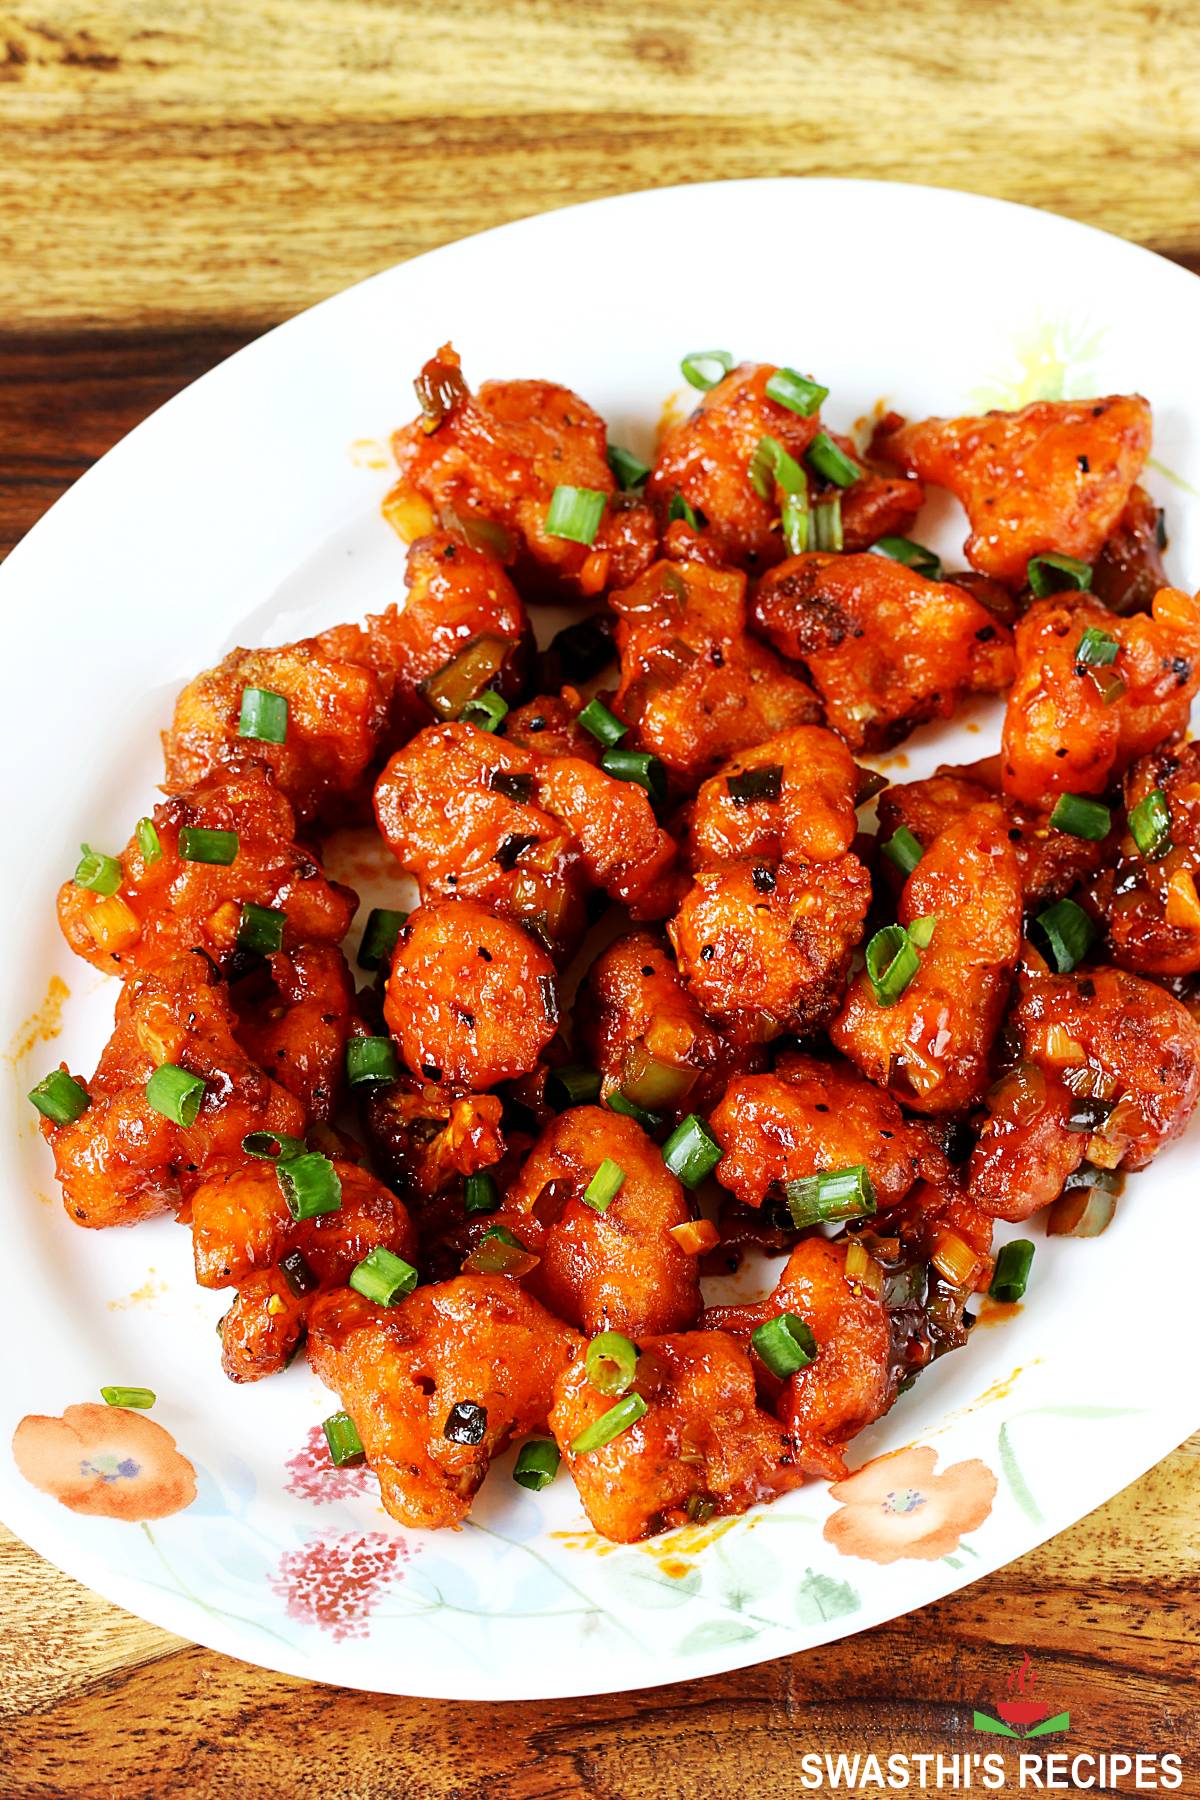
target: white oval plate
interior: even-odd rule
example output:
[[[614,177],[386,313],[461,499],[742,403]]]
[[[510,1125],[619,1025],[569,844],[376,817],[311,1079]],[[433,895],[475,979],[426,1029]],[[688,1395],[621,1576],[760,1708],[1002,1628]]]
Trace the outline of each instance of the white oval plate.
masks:
[[[212,1328],[227,1299],[193,1287],[188,1234],[165,1219],[126,1232],[82,1233],[65,1218],[25,1092],[61,1056],[88,1072],[111,1021],[113,986],[65,952],[52,903],[82,841],[122,845],[160,775],[156,736],[184,679],[238,643],[279,642],[385,604],[402,593],[403,550],[378,516],[389,473],[369,447],[413,414],[412,376],[432,348],[452,338],[472,379],[542,375],[576,388],[609,420],[613,438],[645,452],[684,352],[714,346],[812,369],[833,389],[827,415],[846,428],[884,401],[916,417],[1059,395],[1140,389],[1155,405],[1153,489],[1170,511],[1174,579],[1196,583],[1200,474],[1200,292],[1192,276],[1128,244],[1048,215],[953,192],[869,183],[789,180],[719,184],[631,195],[510,225],[389,270],[273,331],[174,399],[76,484],[0,570],[7,651],[0,677],[8,757],[7,869],[0,904],[7,968],[0,1041],[10,1046],[0,1142],[8,1221],[0,1300],[12,1345],[0,1394],[0,1513],[35,1549],[112,1600],[169,1629],[269,1668],[351,1686],[437,1697],[539,1697],[633,1688],[747,1664],[860,1630],[935,1599],[1004,1564],[1109,1498],[1200,1425],[1189,1309],[1163,1302],[1163,1254],[1191,1238],[1190,1137],[1130,1184],[1111,1230],[1094,1242],[1039,1242],[1026,1305],[932,1369],[854,1449],[857,1460],[905,1452],[848,1484],[840,1502],[815,1483],[764,1511],[623,1549],[595,1541],[565,1477],[536,1499],[513,1485],[505,1458],[459,1533],[403,1532],[384,1516],[368,1474],[322,1474],[318,1421],[334,1408],[302,1364],[257,1386],[234,1388],[221,1375]],[[152,1385],[158,1429],[114,1445],[97,1412],[32,1427],[49,1479],[83,1459],[122,1518],[81,1514],[23,1480],[7,1447],[18,1420],[97,1400],[102,1381]],[[995,747],[995,708],[914,740],[894,762],[915,774]],[[922,526],[961,567],[962,516],[939,500]]]

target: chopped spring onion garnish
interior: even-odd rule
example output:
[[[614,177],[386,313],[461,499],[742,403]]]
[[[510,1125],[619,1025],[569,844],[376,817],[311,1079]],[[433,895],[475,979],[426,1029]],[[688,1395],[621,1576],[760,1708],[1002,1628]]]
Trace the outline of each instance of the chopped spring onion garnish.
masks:
[[[937,921],[936,915],[928,915],[917,919],[907,928],[910,940],[919,949],[924,949],[928,947],[933,937]]]
[[[911,874],[920,861],[923,854],[922,846],[912,831],[907,826],[900,826],[881,846],[882,854],[886,857],[906,875]]]
[[[789,554],[794,556],[803,554],[808,548],[810,532],[810,516],[806,491],[785,495],[781,511],[781,531]]]
[[[1074,658],[1076,670],[1081,671],[1091,667],[1107,666],[1114,663],[1120,649],[1119,640],[1093,625],[1084,630],[1076,649]]]
[[[578,722],[593,738],[606,747],[616,746],[629,730],[629,726],[621,721],[602,701],[594,698],[583,707],[578,716]]]
[[[705,1180],[721,1159],[724,1152],[699,1116],[693,1113],[688,1115],[670,1135],[662,1147],[663,1161],[672,1174],[687,1188],[696,1188]]]
[[[771,1373],[781,1379],[785,1379],[812,1363],[818,1355],[818,1347],[811,1329],[805,1321],[793,1314],[782,1313],[757,1327],[752,1333],[750,1340],[751,1347]]]
[[[738,807],[760,801],[774,801],[780,799],[783,777],[783,767],[779,764],[758,766],[726,778],[726,787],[730,798]]]
[[[340,1412],[323,1421],[322,1427],[332,1463],[339,1468],[361,1465],[365,1459],[364,1447],[355,1424],[347,1413]]]
[[[1069,1187],[1054,1202],[1047,1212],[1046,1231],[1047,1236],[1095,1237],[1101,1234],[1113,1220],[1117,1206],[1117,1194],[1096,1185]]]
[[[812,551],[841,553],[844,547],[844,537],[840,495],[836,494],[828,497],[814,498],[811,508],[811,525],[810,538]]]
[[[886,535],[876,541],[872,548],[897,561],[930,580],[941,581],[942,567],[939,556],[927,547],[905,537],[896,535]]]
[[[1052,967],[1059,973],[1070,972],[1083,960],[1091,946],[1095,934],[1092,922],[1086,913],[1071,899],[1062,899],[1036,915],[1031,929],[1046,947]]]
[[[1002,1303],[1010,1304],[1020,1300],[1025,1293],[1035,1248],[1031,1240],[1019,1239],[1005,1244],[999,1251],[988,1292],[990,1297]]]
[[[292,1250],[280,1259],[278,1267],[293,1295],[298,1298],[302,1298],[313,1291],[319,1285],[317,1277],[300,1251]]]
[[[205,1090],[205,1081],[200,1077],[176,1065],[168,1064],[159,1065],[145,1085],[146,1101],[156,1112],[185,1128],[191,1128],[196,1122]]]
[[[571,1454],[588,1454],[603,1447],[623,1433],[644,1416],[648,1409],[646,1401],[638,1393],[628,1393],[612,1407],[586,1427],[569,1443]]]
[[[292,1218],[299,1221],[340,1210],[342,1203],[341,1181],[334,1164],[320,1152],[306,1152],[298,1156],[278,1160],[275,1165],[276,1177]]]
[[[443,1435],[448,1441],[471,1447],[476,1446],[483,1442],[487,1428],[487,1409],[481,1404],[468,1400],[454,1403],[443,1427]]]
[[[489,689],[466,702],[459,715],[460,721],[486,733],[494,733],[510,710],[506,701],[494,690]]]
[[[639,1352],[637,1346],[627,1337],[617,1331],[605,1331],[589,1341],[585,1356],[585,1369],[588,1381],[600,1392],[608,1396],[617,1396],[626,1392],[635,1381]]]
[[[238,737],[280,745],[286,741],[288,720],[288,703],[286,697],[274,691],[247,686],[242,695],[238,731]]]
[[[352,1036],[346,1042],[345,1065],[348,1084],[353,1088],[361,1085],[395,1081],[400,1075],[400,1066],[392,1039],[386,1036]]]
[[[876,1000],[881,1006],[889,1007],[900,999],[919,969],[918,949],[926,947],[931,939],[935,921],[931,918],[916,920],[908,930],[897,924],[884,927],[871,938],[865,954],[866,969]]]
[[[495,1179],[490,1173],[485,1171],[475,1173],[467,1177],[464,1186],[464,1203],[466,1214],[470,1216],[491,1214],[498,1210],[500,1205],[500,1195]]]
[[[574,1106],[594,1103],[599,1098],[602,1077],[598,1071],[575,1065],[567,1065],[552,1070],[547,1075],[545,1085],[546,1098],[555,1111],[562,1111]]]
[[[703,529],[706,522],[700,510],[692,507],[677,489],[670,502],[668,510],[668,524],[680,520],[685,521],[692,530],[699,531]]]
[[[610,443],[607,450],[607,462],[622,491],[636,491],[644,484],[650,472],[650,467],[624,447]]]
[[[391,1306],[413,1291],[418,1282],[418,1271],[409,1263],[384,1247],[375,1245],[361,1262],[357,1264],[349,1276],[349,1286],[371,1301],[382,1306]]]
[[[122,867],[119,860],[102,852],[95,851],[88,844],[81,844],[82,853],[72,878],[77,886],[105,897],[115,894],[122,884]]]
[[[1059,797],[1050,816],[1050,826],[1073,837],[1099,842],[1107,836],[1111,828],[1111,811],[1105,804],[1085,796],[1064,793]]]
[[[734,359],[731,353],[725,350],[709,350],[690,353],[681,360],[681,371],[686,381],[697,390],[704,392],[714,387],[734,367]]]
[[[264,1131],[256,1131],[245,1136],[241,1144],[242,1152],[255,1159],[275,1161],[286,1161],[306,1153],[306,1145],[303,1139],[296,1137]]]
[[[528,1272],[539,1264],[540,1258],[528,1249],[508,1227],[498,1224],[488,1228],[463,1263],[463,1271],[484,1274],[506,1274],[518,1277]]]
[[[1171,813],[1165,792],[1158,787],[1144,796],[1128,814],[1129,828],[1142,859],[1149,861],[1158,861],[1173,848],[1171,837]]]
[[[806,453],[806,461],[815,473],[839,487],[848,488],[864,474],[862,468],[839,447],[828,433],[822,431],[817,434]]]
[[[534,1492],[540,1492],[554,1480],[560,1464],[560,1451],[553,1439],[530,1439],[523,1445],[518,1455],[513,1472],[513,1479],[520,1486]]]
[[[649,753],[616,748],[606,750],[601,759],[601,769],[613,778],[634,783],[645,788],[654,804],[659,805],[665,801],[667,792],[667,780],[665,767],[657,757]]]
[[[765,384],[765,393],[768,398],[806,419],[815,414],[828,396],[829,389],[789,367],[783,367],[775,371]]]
[[[1027,565],[1026,581],[1035,597],[1040,598],[1055,592],[1073,589],[1083,591],[1091,589],[1093,572],[1090,565],[1075,558],[1063,554],[1048,552],[1030,559]]]
[[[259,906],[251,902],[243,902],[237,935],[238,948],[266,955],[282,950],[286,916],[283,910]]]
[[[544,527],[546,534],[590,546],[596,537],[608,497],[603,491],[564,485],[555,487],[546,515]]]
[[[65,1071],[60,1069],[51,1072],[29,1092],[28,1097],[40,1113],[54,1123],[61,1125],[73,1122],[81,1116],[91,1104],[89,1096],[83,1086]]]
[[[358,951],[357,962],[360,967],[372,971],[378,970],[389,963],[394,952],[399,932],[408,919],[408,913],[401,911],[376,907],[369,914]]]
[[[843,1169],[796,1178],[785,1184],[786,1201],[794,1228],[803,1229],[824,1222],[863,1218],[875,1214],[877,1207],[875,1192],[866,1165],[857,1165]]]
[[[652,1132],[660,1127],[664,1122],[661,1116],[639,1105],[617,1090],[606,1096],[605,1103],[610,1110],[619,1115],[630,1117],[645,1131]]]
[[[143,817],[136,825],[135,834],[144,862],[151,863],[161,859],[163,852],[160,838],[153,820],[149,817]]]
[[[111,1385],[101,1387],[100,1391],[103,1399],[107,1405],[133,1409],[144,1410],[153,1407],[156,1401],[155,1391],[143,1387]]]
[[[747,472],[751,483],[758,495],[765,500],[770,499],[775,485],[786,494],[807,493],[807,481],[803,469],[775,437],[764,434],[759,439],[748,466]]]
[[[591,680],[615,660],[613,636],[605,618],[602,616],[578,621],[556,633],[549,646],[549,655],[561,662],[562,672],[568,681],[578,684]],[[560,685],[556,679],[551,685]]]
[[[605,1214],[626,1180],[625,1171],[612,1158],[605,1158],[596,1170],[584,1191],[582,1198],[586,1204],[598,1213]]]
[[[180,856],[183,860],[213,865],[227,866],[233,863],[238,853],[239,841],[237,831],[194,827],[185,827],[180,830],[178,842]]]

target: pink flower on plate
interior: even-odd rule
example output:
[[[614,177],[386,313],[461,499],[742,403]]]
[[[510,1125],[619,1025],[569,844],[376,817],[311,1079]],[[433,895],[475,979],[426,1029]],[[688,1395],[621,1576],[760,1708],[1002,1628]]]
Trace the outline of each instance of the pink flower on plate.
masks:
[[[288,1493],[317,1505],[360,1496],[378,1497],[378,1481],[366,1464],[338,1468],[331,1460],[323,1429],[319,1423],[308,1430],[304,1444],[285,1464],[288,1473],[285,1485]]]
[[[297,1550],[284,1552],[270,1585],[285,1598],[288,1616],[328,1631],[335,1640],[368,1636],[370,1615],[387,1584],[399,1577],[411,1553],[403,1540],[385,1533],[347,1533],[333,1538],[313,1538]]]

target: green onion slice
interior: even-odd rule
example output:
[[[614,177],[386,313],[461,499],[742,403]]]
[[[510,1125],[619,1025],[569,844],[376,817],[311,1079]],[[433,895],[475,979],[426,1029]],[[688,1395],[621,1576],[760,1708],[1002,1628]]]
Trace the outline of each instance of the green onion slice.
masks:
[[[765,383],[765,393],[767,397],[792,412],[806,418],[814,416],[828,396],[830,389],[788,367],[781,367]]]
[[[650,467],[626,448],[611,443],[607,450],[607,459],[610,469],[622,490],[628,492],[641,488],[650,474]]]
[[[555,488],[545,518],[544,528],[547,535],[569,540],[588,546],[592,544],[599,529],[608,497],[603,491],[560,485]]]
[[[942,565],[939,556],[927,547],[903,536],[895,535],[884,535],[873,544],[872,549],[880,552],[889,558],[898,561],[929,580],[940,581],[942,577]]]
[[[690,353],[681,360],[681,371],[686,381],[697,390],[705,392],[716,386],[723,377],[731,371],[734,365],[734,359],[731,353],[725,350],[708,350]]]
[[[476,729],[494,734],[509,711],[508,703],[494,690],[488,689],[465,703],[459,715],[460,720]]]
[[[864,1218],[875,1214],[877,1210],[876,1194],[866,1165],[855,1165],[844,1169],[796,1178],[785,1183],[786,1201],[794,1228],[803,1229],[825,1222]]]
[[[1050,963],[1058,973],[1071,972],[1086,956],[1094,940],[1095,930],[1090,918],[1076,902],[1064,898],[1045,909],[1034,918],[1031,929],[1046,949]]]
[[[376,907],[369,914],[358,951],[357,962],[360,967],[372,971],[378,970],[390,963],[400,931],[409,916],[406,912]]]
[[[152,863],[160,859],[163,854],[161,841],[156,827],[152,819],[148,816],[140,819],[135,828],[135,835],[143,858],[146,863]]]
[[[482,1170],[467,1177],[464,1186],[464,1206],[468,1216],[492,1214],[500,1208],[501,1200],[496,1181],[490,1173]]]
[[[932,940],[937,921],[936,915],[927,915],[913,921],[907,929],[910,941],[919,949],[926,949]]]
[[[818,1355],[818,1347],[811,1329],[804,1320],[793,1314],[782,1313],[757,1327],[751,1334],[751,1347],[771,1373],[781,1379],[786,1379],[812,1363]]]
[[[602,1214],[606,1212],[625,1182],[625,1171],[612,1158],[605,1158],[598,1167],[585,1189],[582,1197],[585,1203],[598,1213]]]
[[[153,1407],[156,1401],[156,1393],[146,1387],[111,1385],[101,1387],[100,1392],[106,1404],[112,1406],[143,1410]]]
[[[239,845],[238,834],[234,830],[185,827],[180,830],[178,840],[180,856],[183,860],[212,865],[228,866],[233,863],[238,853]]]
[[[867,973],[876,999],[881,1006],[889,1007],[900,999],[919,969],[917,947],[910,933],[897,923],[883,928],[872,937],[865,952]]]
[[[205,1081],[200,1077],[176,1065],[164,1063],[155,1070],[145,1085],[145,1093],[148,1104],[158,1113],[184,1128],[191,1128],[196,1122],[205,1090]]]
[[[1058,591],[1071,590],[1085,591],[1091,588],[1093,572],[1089,564],[1064,554],[1048,552],[1030,559],[1027,564],[1026,581],[1035,597],[1041,598]]]
[[[28,1098],[41,1114],[57,1125],[72,1123],[88,1110],[91,1103],[85,1088],[64,1070],[58,1069],[52,1071],[28,1093]]]
[[[907,876],[916,868],[923,854],[922,846],[912,831],[908,827],[901,825],[881,846],[882,853]]]
[[[562,1111],[575,1106],[595,1103],[599,1098],[602,1077],[598,1071],[576,1065],[567,1065],[550,1070],[547,1075],[545,1085],[546,1098],[555,1111]]]
[[[748,466],[747,473],[756,493],[765,500],[770,499],[774,483],[786,494],[807,493],[807,482],[803,469],[775,437],[764,434],[759,439]]]
[[[552,1439],[530,1439],[523,1445],[518,1455],[513,1472],[513,1479],[520,1486],[534,1492],[541,1491],[555,1479],[560,1463],[560,1450]]]
[[[616,746],[631,728],[624,723],[600,700],[594,698],[581,709],[577,722],[605,747]]]
[[[810,527],[810,516],[807,491],[786,494],[781,509],[781,530],[789,555],[796,556],[805,553],[809,545]]]
[[[1094,626],[1089,626],[1083,632],[1076,648],[1074,662],[1077,670],[1110,665],[1115,662],[1120,649],[1120,643],[1114,636]]]
[[[863,474],[863,468],[845,453],[840,448],[828,433],[822,431],[817,433],[806,453],[806,460],[813,471],[826,480],[841,488],[852,486]]]
[[[1160,788],[1155,788],[1141,799],[1128,815],[1128,825],[1140,855],[1147,861],[1158,861],[1173,848],[1171,833],[1172,822],[1170,808],[1165,792]]]
[[[348,1084],[353,1088],[362,1085],[396,1081],[400,1074],[400,1067],[394,1044],[389,1036],[352,1036],[346,1041],[345,1064]]]
[[[120,860],[105,853],[96,851],[85,843],[81,845],[81,856],[75,870],[73,879],[77,886],[105,897],[109,897],[116,893],[121,886],[123,872]]]
[[[841,553],[844,547],[844,537],[840,494],[814,498],[811,507],[811,547],[813,551]]]
[[[338,1468],[360,1465],[365,1461],[365,1453],[361,1438],[353,1421],[347,1413],[339,1412],[324,1421],[322,1425],[331,1461]]]
[[[683,520],[696,532],[704,529],[706,521],[701,511],[691,506],[684,498],[680,490],[675,490],[668,508],[668,523]]]
[[[1085,796],[1063,793],[1057,801],[1049,819],[1050,826],[1073,837],[1099,842],[1108,836],[1111,827],[1111,811],[1105,804]]]
[[[665,1165],[684,1186],[693,1189],[699,1186],[713,1170],[723,1155],[722,1149],[700,1117],[694,1113],[688,1115],[672,1132],[662,1147],[662,1154]]]
[[[297,1137],[265,1131],[257,1131],[246,1135],[241,1142],[242,1152],[257,1160],[286,1161],[304,1154],[306,1150],[305,1140]]]
[[[726,778],[727,792],[734,805],[739,807],[760,801],[777,801],[782,792],[783,768],[781,764],[758,766]]]
[[[644,1416],[648,1409],[646,1401],[638,1393],[629,1393],[615,1403],[615,1405],[586,1427],[570,1443],[569,1448],[572,1454],[588,1454],[605,1446],[628,1429]]]
[[[391,1306],[413,1291],[418,1282],[418,1271],[410,1264],[383,1246],[375,1246],[354,1268],[349,1277],[349,1286],[371,1301],[382,1306]]]
[[[247,687],[242,694],[238,730],[238,737],[280,745],[286,741],[288,720],[288,702],[284,696],[271,690]]]
[[[282,950],[287,913],[280,909],[263,907],[251,902],[242,902],[237,938],[238,948],[266,955]]]
[[[297,1156],[278,1160],[275,1165],[276,1177],[292,1218],[297,1222],[340,1210],[342,1203],[341,1182],[336,1169],[328,1157],[318,1152],[306,1152]]]
[[[631,782],[644,787],[655,805],[660,805],[665,801],[667,793],[667,780],[665,767],[657,757],[649,753],[610,747],[602,757],[600,766],[605,773],[616,779]]]
[[[638,1348],[628,1337],[617,1331],[605,1331],[589,1341],[585,1355],[585,1368],[588,1380],[598,1391],[608,1396],[617,1396],[625,1393],[635,1381],[639,1353]]]
[[[1022,1299],[1026,1289],[1035,1248],[1031,1240],[1019,1239],[1005,1244],[999,1251],[988,1292],[990,1297],[1007,1305]]]
[[[632,1118],[642,1129],[649,1133],[659,1128],[664,1122],[663,1117],[643,1107],[617,1090],[606,1096],[605,1105],[614,1113]]]

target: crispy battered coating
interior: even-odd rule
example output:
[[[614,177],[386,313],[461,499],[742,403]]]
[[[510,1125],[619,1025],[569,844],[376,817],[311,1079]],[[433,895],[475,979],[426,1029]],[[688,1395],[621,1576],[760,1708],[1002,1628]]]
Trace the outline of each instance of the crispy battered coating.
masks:
[[[385,510],[400,522],[440,520],[446,531],[489,542],[503,562],[514,564],[521,592],[536,598],[571,598],[635,580],[657,552],[657,532],[648,507],[619,494],[608,462],[605,423],[581,398],[557,384],[535,380],[485,382],[473,396],[466,387],[457,354],[446,344],[425,365],[416,385],[424,416],[395,433],[392,443],[400,478]],[[548,533],[545,519],[555,488],[562,485],[604,493],[609,503],[591,547]]]
[[[824,703],[828,723],[853,748],[883,749],[901,740],[918,724],[950,716],[966,693],[998,691],[1013,678],[1012,639],[1006,627],[974,597],[951,582],[934,582],[886,556],[813,553],[791,558],[769,571],[758,587],[754,605],[754,622],[783,656],[805,664]]]
[[[506,1196],[501,1217],[540,1262],[527,1285],[559,1316],[590,1333],[611,1329],[633,1336],[687,1328],[698,1315],[700,1300],[696,1259],[684,1253],[669,1232],[692,1217],[682,1187],[664,1164],[658,1148],[633,1120],[594,1105],[565,1111],[544,1130]],[[582,1196],[604,1160],[611,1159],[624,1173],[624,1182],[606,1210],[598,1213]]]
[[[502,1128],[503,1103],[493,1094],[452,1095],[433,1083],[404,1080],[368,1085],[361,1115],[377,1168],[392,1187],[418,1204],[425,1204],[457,1185],[463,1178],[496,1165],[506,1152],[506,1141]]]
[[[508,744],[549,756],[565,756],[599,764],[603,746],[577,721],[583,699],[575,688],[567,686],[558,694],[541,694],[510,712],[504,722],[504,737]]]
[[[855,979],[844,1008],[829,1031],[835,1046],[871,1078],[913,1111],[937,1115],[962,1111],[981,1099],[987,1082],[989,1052],[999,1028],[1020,949],[1022,902],[1020,871],[1001,808],[984,804],[962,815],[934,839],[904,887],[898,906],[899,923],[907,927],[927,916],[936,920],[930,945],[920,952],[920,968],[897,1001],[889,1007],[879,1004],[865,970]]]
[[[317,1293],[344,1285],[356,1265],[373,1249],[380,1246],[411,1262],[416,1258],[416,1235],[403,1204],[368,1172],[346,1161],[333,1163],[341,1184],[341,1208],[297,1223],[289,1211],[272,1162],[254,1161],[203,1181],[191,1198],[191,1219],[196,1280],[205,1289],[236,1288],[236,1297],[221,1326],[223,1368],[232,1381],[258,1380],[285,1367],[298,1343]],[[298,1254],[304,1261],[294,1286],[279,1266],[284,1258]]]
[[[472,1092],[531,1071],[557,1028],[558,1006],[554,966],[547,952],[521,927],[469,900],[423,904],[400,930],[383,1003],[388,1026],[411,1073]]]
[[[393,1307],[377,1307],[348,1288],[320,1297],[309,1316],[308,1355],[315,1372],[338,1396],[357,1427],[387,1511],[403,1525],[432,1528],[461,1524],[491,1462],[513,1438],[545,1427],[556,1378],[580,1348],[579,1336],[504,1276],[464,1276],[441,1284],[422,1287]],[[484,1409],[483,1433],[478,1442],[461,1442],[445,1434],[454,1409],[465,1404]]]
[[[147,859],[135,833],[121,856],[122,882],[118,894],[106,899],[69,881],[59,890],[59,923],[70,947],[102,971],[127,975],[154,971],[186,951],[199,948],[224,963],[234,951],[244,902],[284,912],[284,949],[291,950],[302,944],[340,942],[348,929],[358,901],[351,889],[327,880],[313,851],[296,843],[293,809],[265,771],[251,764],[224,766],[197,787],[155,806],[152,816],[162,854]],[[180,831],[188,827],[231,830],[237,834],[237,855],[229,865],[184,860],[179,853]]]
[[[673,839],[658,826],[647,791],[637,783],[616,779],[584,760],[571,757],[547,758],[538,769],[537,791],[540,804],[572,832],[590,882],[623,903],[635,919],[659,918],[669,909],[674,894],[669,879],[677,855]]]
[[[342,952],[333,946],[309,946],[293,952],[277,952],[232,987],[231,992],[238,1019],[237,1038],[248,1055],[303,1103],[309,1122],[328,1122],[343,1093],[345,1046],[355,1012],[355,985]]]
[[[904,426],[888,438],[889,455],[924,481],[950,489],[963,504],[972,527],[964,549],[973,568],[1016,587],[1024,582],[1029,558],[1054,550],[1091,564],[1120,520],[1151,445],[1151,410],[1140,395],[1073,401],[1037,401],[1016,412],[992,412],[978,418],[932,419]]]
[[[846,1274],[847,1240],[832,1242],[819,1236],[803,1240],[794,1248],[772,1294],[753,1305],[708,1308],[701,1325],[726,1332],[746,1347],[755,1328],[785,1312],[800,1318],[811,1328],[819,1351],[814,1361],[780,1385],[764,1368],[759,1380],[778,1394],[777,1411],[787,1430],[795,1460],[804,1473],[840,1480],[845,1474],[844,1449],[859,1430],[883,1415],[894,1402],[897,1384],[885,1299]]]
[[[802,726],[733,757],[699,789],[691,814],[686,848],[694,867],[706,867],[743,857],[772,862],[825,862],[839,857],[851,848],[857,831],[856,803],[863,779],[844,744],[830,732],[818,727]],[[744,793],[746,776],[759,785],[759,792]]]
[[[745,1351],[720,1331],[698,1331],[642,1339],[634,1389],[647,1403],[646,1414],[597,1451],[574,1453],[570,1443],[615,1403],[590,1385],[581,1356],[558,1377],[550,1423],[589,1519],[602,1536],[627,1544],[693,1520],[737,1514],[799,1486],[803,1480],[779,1423],[757,1405],[751,1362]]]
[[[1016,678],[1008,700],[1003,735],[1003,784],[1006,794],[1039,808],[1061,793],[1100,794],[1135,759],[1185,731],[1193,697],[1200,688],[1200,601],[1169,587],[1155,595],[1151,613],[1118,619],[1090,596],[1051,596],[1034,604],[1016,630]],[[1104,666],[1080,664],[1077,657],[1087,629],[1104,633],[1119,645],[1114,662]]]
[[[1200,971],[1200,898],[1197,894],[1197,875],[1200,871],[1200,742],[1157,751],[1134,764],[1125,776],[1124,795],[1127,814],[1156,789],[1164,796],[1170,817],[1170,848],[1156,859],[1144,859],[1128,832],[1121,840],[1116,868],[1103,874],[1093,886],[1093,895],[1105,913],[1114,961],[1136,972],[1159,976],[1187,975]]]
[[[75,1123],[59,1126],[41,1118],[41,1130],[52,1148],[67,1211],[80,1224],[91,1227],[129,1224],[179,1206],[201,1179],[227,1159],[243,1160],[241,1139],[255,1130],[301,1136],[306,1128],[303,1104],[247,1057],[236,1038],[237,1024],[226,987],[204,956],[185,955],[147,975],[132,975],[118,994],[114,1030],[86,1087],[92,1105]],[[144,1088],[157,1066],[169,1062],[205,1079],[207,1085],[196,1124],[185,1129],[151,1107]]]
[[[621,669],[621,684],[612,704],[617,716],[634,726],[639,744],[659,757],[682,784],[694,785],[727,758],[794,727],[818,721],[821,707],[811,689],[770,650],[746,635],[745,577],[737,571],[715,569],[697,561],[656,563],[636,585],[610,596],[618,617],[616,637]]]
[[[717,1100],[731,1076],[761,1060],[760,1053],[724,1039],[684,988],[674,961],[665,945],[650,932],[638,931],[619,938],[593,962],[577,997],[574,1016],[576,1041],[582,1054],[602,1073],[604,1098],[616,1091],[652,1111],[677,1120],[693,1110],[703,1112]]]
[[[761,1042],[788,1030],[804,1037],[825,1024],[841,1002],[853,949],[861,939],[871,897],[869,873],[853,854],[825,863],[783,863],[775,867],[746,860],[699,872],[667,928],[685,986],[706,1014],[727,1023],[740,1039]]]
[[[716,1178],[743,1203],[758,1208],[769,1198],[780,1198],[787,1183],[800,1177],[866,1164],[881,1212],[901,1201],[916,1181],[927,1146],[920,1128],[908,1122],[893,1098],[847,1066],[796,1053],[780,1056],[773,1073],[744,1076],[732,1081],[708,1123],[724,1152]]]
[[[1121,970],[1101,969],[1056,976],[1029,965],[1022,974],[1019,997],[1009,1021],[1021,1067],[989,1098],[990,1114],[970,1163],[969,1188],[978,1205],[999,1217],[1019,1220],[1056,1197],[1066,1177],[1085,1160],[1105,1169],[1139,1170],[1185,1129],[1200,1099],[1200,1027],[1178,1001],[1158,986]]]

